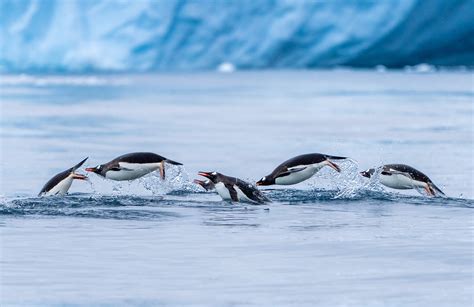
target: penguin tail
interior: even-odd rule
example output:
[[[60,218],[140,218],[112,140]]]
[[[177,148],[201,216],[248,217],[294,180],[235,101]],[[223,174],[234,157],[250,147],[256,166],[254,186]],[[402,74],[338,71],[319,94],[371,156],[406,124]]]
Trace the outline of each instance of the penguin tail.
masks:
[[[183,165],[183,164],[169,159],[165,159],[165,162],[173,165]]]
[[[87,156],[85,159],[84,159],[80,162],[71,168],[71,171],[74,171],[80,168],[85,162],[88,158]]]
[[[326,155],[324,156],[328,159],[335,160],[341,160],[348,159],[347,157],[337,156]]]
[[[433,183],[431,181],[428,185],[430,189],[431,191],[432,189],[432,192],[436,191],[438,193],[444,196],[446,196],[444,192]],[[433,195],[435,194],[434,192]]]

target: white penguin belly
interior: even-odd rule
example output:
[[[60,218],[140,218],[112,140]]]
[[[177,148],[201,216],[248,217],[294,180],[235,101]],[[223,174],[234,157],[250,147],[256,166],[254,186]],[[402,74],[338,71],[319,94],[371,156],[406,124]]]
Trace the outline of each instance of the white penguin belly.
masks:
[[[228,190],[222,182],[219,182],[215,184],[215,189],[219,195],[220,195],[222,199],[227,200],[231,200],[230,192]]]
[[[318,164],[314,164],[306,166],[304,165],[292,167],[296,169],[306,167],[304,170],[295,172],[283,177],[279,177],[275,179],[275,183],[279,185],[291,185],[299,183],[306,180],[310,178],[320,170],[325,164],[321,163],[316,163]]]
[[[105,178],[118,181],[133,180],[141,177],[147,174],[156,170],[160,167],[161,163],[157,163],[137,164],[121,162],[120,161],[119,165],[121,169],[117,171],[113,171],[113,170],[106,172]]]
[[[43,195],[47,196],[56,195],[66,195],[68,191],[72,184],[73,180],[72,174],[70,175],[61,181],[55,186],[50,190],[44,193]]]
[[[407,176],[402,174],[398,174],[386,175],[381,174],[380,177],[380,183],[388,187],[395,189],[412,189],[416,187],[424,187],[424,183],[414,180]]]

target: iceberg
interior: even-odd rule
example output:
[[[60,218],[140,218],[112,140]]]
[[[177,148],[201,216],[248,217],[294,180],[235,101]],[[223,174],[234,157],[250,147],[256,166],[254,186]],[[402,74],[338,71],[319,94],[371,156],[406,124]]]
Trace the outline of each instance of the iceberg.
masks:
[[[223,63],[232,63],[232,69],[291,69],[348,66],[353,67],[374,67],[401,68],[422,63],[439,66],[474,66],[474,6],[472,0],[442,0],[330,1],[248,0],[185,1],[177,0],[157,1],[149,0],[133,1],[103,0],[93,1],[71,0],[2,0],[0,6],[0,72],[45,72],[130,71],[135,72],[177,70],[215,70]]]

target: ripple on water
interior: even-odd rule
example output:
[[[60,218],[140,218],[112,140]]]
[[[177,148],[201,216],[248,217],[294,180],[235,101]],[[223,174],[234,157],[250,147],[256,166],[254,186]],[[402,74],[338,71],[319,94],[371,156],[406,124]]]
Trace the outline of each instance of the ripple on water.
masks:
[[[63,197],[26,198],[4,199],[0,204],[0,215],[21,216],[60,216],[107,219],[155,220],[175,218],[179,218],[182,214],[172,209],[181,208],[201,209],[209,218],[205,223],[212,225],[243,225],[255,227],[259,225],[248,225],[243,222],[242,214],[257,214],[262,207],[242,203],[238,204],[222,201],[212,193],[194,193],[186,189],[181,191],[174,191],[168,195],[162,196],[103,196],[83,194],[74,194]],[[430,198],[422,196],[410,196],[394,193],[361,189],[353,191],[349,194],[341,194],[340,190],[308,190],[286,189],[268,189],[263,192],[272,200],[273,204],[297,206],[319,206],[321,210],[338,208],[333,206],[365,204],[378,206],[400,204],[474,208],[474,201],[460,198]]]

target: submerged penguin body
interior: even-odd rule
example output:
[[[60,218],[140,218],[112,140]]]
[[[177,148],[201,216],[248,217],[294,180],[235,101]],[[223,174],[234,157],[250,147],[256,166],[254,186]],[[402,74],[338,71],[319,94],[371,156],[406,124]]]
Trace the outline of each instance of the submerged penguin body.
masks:
[[[199,175],[203,176],[209,179],[214,185],[216,192],[220,195],[223,200],[238,202],[245,202],[262,204],[270,201],[262,192],[252,185],[240,179],[233,177],[227,176],[217,172],[199,172]]]

